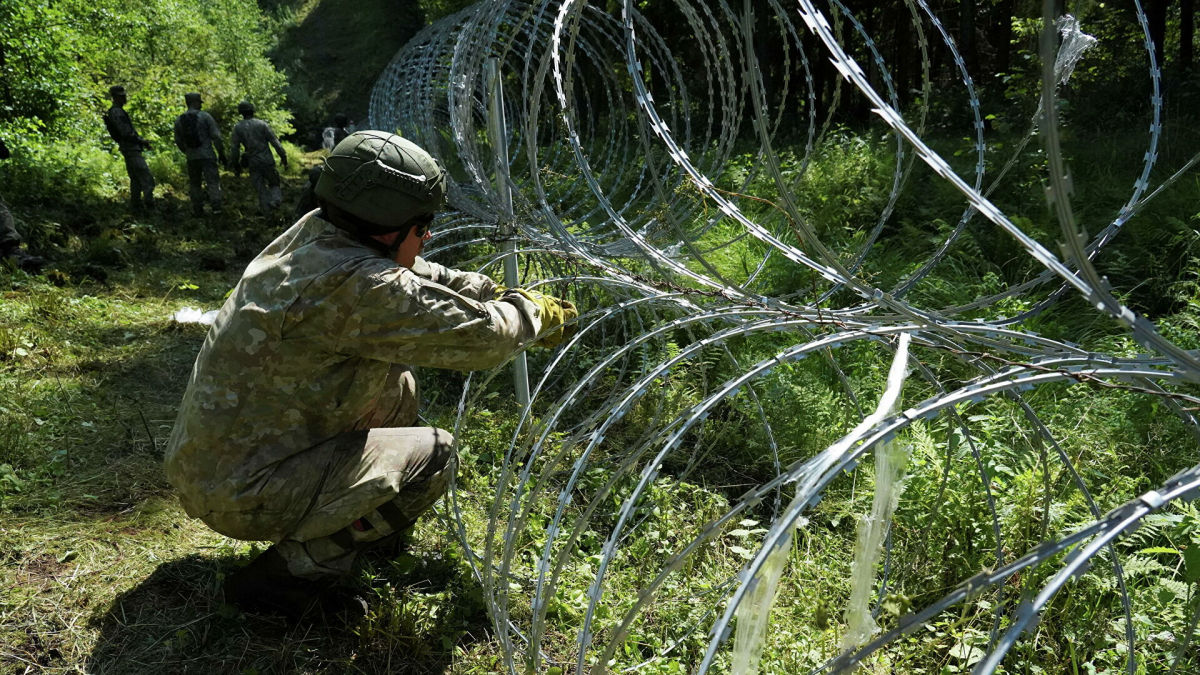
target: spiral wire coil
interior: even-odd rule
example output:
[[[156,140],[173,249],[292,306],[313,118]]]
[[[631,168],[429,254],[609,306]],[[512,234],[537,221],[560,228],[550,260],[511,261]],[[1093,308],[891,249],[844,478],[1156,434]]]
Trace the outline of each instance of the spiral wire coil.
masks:
[[[1098,499],[1063,442],[1061,425],[1043,419],[1029,393],[1052,385],[1091,391],[1117,386],[1152,399],[1200,441],[1194,386],[1200,378],[1200,356],[1179,346],[1120,301],[1092,260],[1146,204],[1193,168],[1200,154],[1152,185],[1163,130],[1159,72],[1141,4],[1135,3],[1149,63],[1151,117],[1146,151],[1129,197],[1116,214],[1089,237],[1074,214],[1055,101],[1090,40],[1067,16],[1041,33],[1042,87],[1028,130],[1000,169],[988,171],[984,111],[964,59],[949,32],[924,0],[903,3],[921,62],[921,89],[905,103],[882,52],[863,24],[839,1],[674,2],[670,11],[691,39],[672,45],[631,0],[612,13],[576,0],[500,1],[477,4],[429,25],[398,52],[372,90],[369,125],[411,137],[450,167],[449,212],[441,217],[426,256],[495,274],[500,265],[501,198],[495,188],[483,72],[487,58],[500,60],[515,229],[524,285],[573,298],[581,308],[576,334],[533,367],[532,398],[499,465],[484,529],[467,522],[453,496],[446,509],[482,587],[506,671],[605,671],[618,661],[627,639],[667,605],[690,602],[694,620],[645,653],[640,668],[691,646],[695,671],[729,670],[730,639],[742,605],[761,592],[772,553],[791,550],[820,499],[881,443],[905,441],[936,427],[946,435],[940,491],[963,460],[984,510],[978,546],[994,552],[991,565],[940,589],[859,644],[844,645],[808,662],[813,672],[844,672],[887,653],[948,610],[974,611],[988,618],[974,672],[993,672],[1067,583],[1094,568],[1113,579],[1120,601],[1129,673],[1135,671],[1139,645],[1119,542],[1155,512],[1197,495],[1200,464],[1139,495]],[[818,111],[814,69],[828,59],[840,74],[834,96],[854,91],[866,100],[895,149],[888,194],[869,225],[850,236],[833,236],[809,214],[801,187],[822,142],[836,135],[836,110]],[[1007,420],[1063,482],[1086,502],[1087,516],[1024,550],[1014,550],[993,469],[970,412],[991,403],[1012,411]],[[807,414],[801,402],[781,400],[777,376],[812,361],[852,420],[866,420],[883,384],[848,368],[851,357],[887,360],[906,336],[909,389],[923,395],[807,455],[785,446],[777,429]],[[665,537],[655,552],[626,552],[626,544],[653,531],[664,482],[699,481],[713,455],[740,443],[761,451],[763,476],[683,534]],[[973,228],[997,228],[1033,263],[1026,278],[962,306],[942,306],[913,299]],[[952,187],[963,201],[956,223],[937,231],[928,255],[886,286],[875,283],[889,259],[879,243],[921,173]],[[1048,197],[1065,243],[1057,256],[994,202],[1033,138],[1045,149]],[[1073,293],[1121,326],[1142,353],[1102,354],[1031,332],[1026,324]],[[967,167],[961,174],[927,142],[931,100],[964,96],[970,126]],[[761,522],[760,539],[721,583],[698,587],[689,572],[738,524]],[[894,531],[886,539],[873,614],[922,543],[899,544]],[[480,378],[496,378],[501,369],[468,377],[458,409],[458,429],[470,426]],[[935,51],[952,61],[960,89],[933,88],[930,72]],[[777,44],[784,62],[765,78],[756,43]],[[606,594],[611,577],[639,578],[636,598]],[[754,438],[730,439],[722,427],[732,418],[755,429]],[[548,615],[575,628],[574,636],[547,635]],[[681,403],[666,392],[683,378],[694,395]],[[772,294],[780,269],[790,270],[792,292]],[[772,352],[752,364],[744,361],[750,341]],[[581,551],[590,552],[586,589],[577,582]],[[1198,620],[1192,615],[1177,652],[1182,655]],[[1020,578],[1040,569],[1034,589]]]

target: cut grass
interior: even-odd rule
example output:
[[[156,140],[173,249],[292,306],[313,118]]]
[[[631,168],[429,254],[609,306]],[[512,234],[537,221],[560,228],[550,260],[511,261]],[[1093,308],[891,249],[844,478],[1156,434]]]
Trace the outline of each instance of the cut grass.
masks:
[[[17,210],[34,233],[58,232],[54,271],[41,278],[0,270],[0,649],[0,672],[497,672],[503,651],[491,629],[482,591],[450,527],[436,517],[421,521],[406,552],[370,559],[349,582],[368,598],[372,612],[355,627],[312,621],[297,625],[267,616],[244,614],[222,602],[221,581],[262,546],[223,538],[184,514],[161,475],[161,457],[203,328],[172,323],[170,314],[185,305],[216,309],[248,260],[288,222],[254,217],[246,180],[227,179],[229,215],[219,220],[191,220],[175,186],[165,185],[164,209],[151,219],[130,219],[119,205],[98,203],[85,223],[49,204]],[[622,615],[666,561],[747,488],[771,476],[756,417],[732,399],[720,422],[688,437],[697,456],[667,461],[625,533],[605,580],[592,644],[605,646]],[[996,560],[975,461],[944,421],[911,431],[916,446],[908,490],[892,531],[896,556],[880,621],[889,627],[910,604],[921,607]],[[1027,395],[1107,509],[1150,488],[1189,462],[1187,430],[1140,394],[1048,385]],[[796,537],[780,588],[762,661],[763,672],[802,672],[837,654],[856,517],[868,508],[873,472],[866,466],[833,482]],[[617,649],[613,671],[686,672],[697,664],[741,564],[760,545],[761,525],[757,522],[718,533],[669,578]],[[996,497],[1009,561],[1043,538],[1043,521],[1054,535],[1091,518],[1062,470],[1048,470],[1013,406],[998,399],[965,411]],[[1106,667],[1122,663],[1118,603],[1108,572],[1098,569],[1056,601],[1074,610],[1053,614],[1015,651],[1009,665],[1056,669],[1087,663]],[[825,368],[814,360],[778,370],[758,384],[767,400],[789,402],[768,410],[786,462],[813,454],[854,423],[852,409]],[[1048,577],[1046,564],[937,617],[908,641],[872,656],[873,673],[959,668],[972,647],[985,646],[992,613]],[[481,551],[500,464],[518,417],[496,376],[474,393],[469,424],[458,432],[462,460],[459,500],[469,543]],[[630,485],[628,480],[606,496],[567,560],[555,596],[549,600],[542,666],[570,667],[602,547]],[[620,424],[600,449],[616,462],[651,429],[704,397],[706,387],[729,376],[720,358],[682,366]],[[512,575],[501,583],[517,625],[528,626],[536,567],[569,461],[553,469],[516,539]],[[1185,624],[1177,570],[1142,560],[1131,591],[1138,608],[1161,612],[1172,631]],[[1194,545],[1195,509],[1143,527],[1123,554]],[[874,396],[887,360],[872,344],[836,352],[856,390]],[[430,423],[451,429],[461,378],[451,372],[424,373],[426,396],[439,402],[423,411]],[[569,531],[612,470],[599,456],[574,490],[560,532]],[[782,349],[786,335],[733,343],[740,359],[756,361]],[[955,367],[930,354],[926,364],[952,375]],[[1109,330],[1110,352],[1133,349]],[[1042,488],[1052,490],[1054,510],[1043,512]],[[294,200],[302,179],[290,176],[287,202]],[[1166,642],[1146,658],[1163,660],[1173,645]],[[728,669],[728,650],[719,652],[714,670]],[[1069,334],[1070,318],[1044,318]],[[766,504],[747,520],[769,521]],[[980,290],[960,279],[963,294]],[[926,395],[918,382],[907,394]]]
[[[144,219],[131,219],[119,205],[100,205],[94,240],[70,234],[49,254],[54,262],[45,277],[0,269],[0,582],[0,672],[160,673],[165,672],[442,672],[452,665],[461,672],[493,672],[497,663],[479,590],[447,530],[433,517],[419,526],[408,554],[368,561],[354,581],[374,610],[363,623],[352,627],[314,621],[294,625],[275,617],[244,614],[224,603],[220,592],[223,576],[251,559],[262,546],[228,539],[185,515],[161,473],[161,459],[204,327],[175,324],[170,316],[183,306],[217,309],[250,257],[291,222],[287,216],[270,219],[252,215],[254,198],[247,180],[224,176],[227,205],[225,218],[193,219],[172,185],[163,185],[159,215]],[[69,220],[74,212],[40,206],[16,209],[26,231],[40,232],[52,220]],[[285,204],[294,203],[304,179],[286,177]]]

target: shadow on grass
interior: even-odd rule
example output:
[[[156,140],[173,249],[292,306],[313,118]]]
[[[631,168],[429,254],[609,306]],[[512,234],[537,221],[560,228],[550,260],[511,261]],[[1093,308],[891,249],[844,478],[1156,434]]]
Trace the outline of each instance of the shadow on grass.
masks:
[[[148,326],[74,327],[60,338],[94,345],[75,362],[44,369],[40,375],[46,383],[43,387],[9,386],[11,400],[29,410],[44,411],[35,425],[27,416],[0,423],[0,463],[9,463],[33,488],[9,495],[5,505],[17,514],[67,507],[87,517],[125,511],[149,496],[164,494],[168,488],[160,466],[194,358],[205,334],[198,327],[172,325],[166,317]]]
[[[486,615],[472,603],[453,602],[447,607],[436,603],[479,593],[468,572],[444,558],[406,563],[407,570],[385,563],[380,571],[363,575],[362,590],[372,612],[363,622],[349,626],[321,620],[294,622],[275,616],[244,613],[222,601],[221,579],[235,568],[234,557],[214,558],[193,554],[162,564],[144,581],[117,597],[110,606],[96,613],[91,622],[100,635],[83,668],[90,673],[204,673],[345,672],[444,673],[450,668],[456,646],[464,646],[486,633]]]

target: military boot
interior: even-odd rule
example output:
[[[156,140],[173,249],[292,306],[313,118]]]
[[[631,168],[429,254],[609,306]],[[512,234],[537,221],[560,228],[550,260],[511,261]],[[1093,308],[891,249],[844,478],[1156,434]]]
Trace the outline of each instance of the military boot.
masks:
[[[227,602],[249,612],[279,614],[295,621],[309,617],[353,623],[367,614],[367,603],[350,589],[335,586],[332,582],[305,579],[291,574],[283,557],[275,547],[270,547],[246,567],[236,571],[225,580],[223,591]]]
[[[31,255],[16,245],[0,250],[0,264],[10,263],[15,267],[20,269],[30,274],[35,274],[39,273],[46,263],[45,259],[39,256]]]

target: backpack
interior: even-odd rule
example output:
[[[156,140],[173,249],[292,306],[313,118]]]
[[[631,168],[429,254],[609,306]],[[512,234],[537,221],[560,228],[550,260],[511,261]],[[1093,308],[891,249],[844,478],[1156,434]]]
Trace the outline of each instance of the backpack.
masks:
[[[180,132],[185,146],[191,149],[201,148],[202,144],[199,127],[199,111],[188,111],[181,116],[180,121]]]

